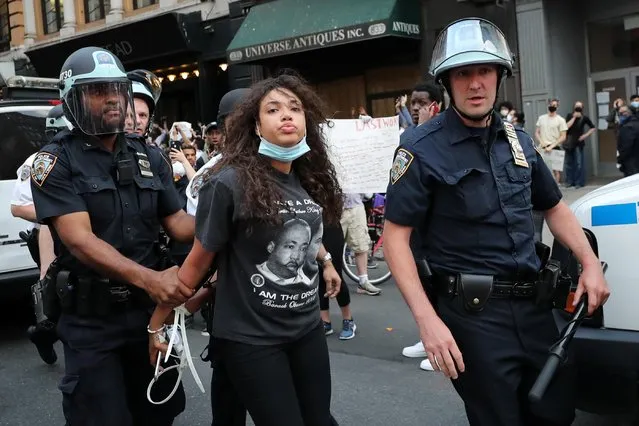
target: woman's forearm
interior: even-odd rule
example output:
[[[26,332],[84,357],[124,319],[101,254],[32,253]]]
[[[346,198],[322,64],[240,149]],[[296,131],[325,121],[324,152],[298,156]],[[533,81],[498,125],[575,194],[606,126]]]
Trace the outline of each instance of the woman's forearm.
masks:
[[[161,329],[167,318],[171,314],[172,310],[172,306],[162,305],[157,305],[153,313],[149,325],[150,330],[157,330]]]

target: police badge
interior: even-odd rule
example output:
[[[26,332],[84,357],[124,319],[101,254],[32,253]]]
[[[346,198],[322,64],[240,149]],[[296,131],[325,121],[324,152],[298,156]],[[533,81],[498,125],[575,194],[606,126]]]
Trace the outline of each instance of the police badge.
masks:
[[[56,156],[50,153],[45,152],[41,152],[35,157],[31,171],[31,177],[34,183],[41,187],[44,183],[49,174],[53,168],[57,160]]]
[[[25,164],[24,164],[21,169],[21,172],[20,177],[21,181],[24,181],[29,178],[31,170],[31,168],[29,165]]]
[[[408,169],[414,158],[413,154],[402,148],[397,151],[390,173],[391,184],[395,184],[403,175]]]

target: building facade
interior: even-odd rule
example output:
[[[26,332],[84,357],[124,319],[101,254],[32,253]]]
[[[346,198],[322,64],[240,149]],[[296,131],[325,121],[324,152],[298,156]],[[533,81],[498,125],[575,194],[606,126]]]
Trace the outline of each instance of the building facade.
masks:
[[[77,49],[88,46],[104,47],[118,56],[127,70],[142,68],[152,71],[162,79],[163,91],[156,114],[156,120],[161,122],[165,117],[170,127],[172,121],[185,120],[194,123],[212,121],[216,115],[219,99],[228,89],[229,78],[225,55],[225,48],[232,38],[231,27],[226,22],[229,16],[229,5],[227,1],[202,2],[198,0],[24,0],[24,35],[27,55],[38,76],[57,78],[64,60]]]
[[[0,0],[0,86],[2,86],[7,79],[15,75],[24,75],[29,76],[34,75],[34,71],[29,65],[28,59],[24,53],[25,48],[24,35],[23,4],[21,0]]]
[[[605,120],[616,98],[628,99],[631,94],[639,94],[639,2],[635,0],[618,0],[614,2],[595,0],[517,0],[516,11],[519,42],[522,97],[527,130],[533,133],[537,117],[546,112],[547,100],[557,97],[560,101],[559,112],[564,116],[572,110],[575,100],[584,102],[585,112],[599,129],[586,141],[586,164],[588,176],[621,177],[616,167],[616,137],[614,126],[609,126]]]

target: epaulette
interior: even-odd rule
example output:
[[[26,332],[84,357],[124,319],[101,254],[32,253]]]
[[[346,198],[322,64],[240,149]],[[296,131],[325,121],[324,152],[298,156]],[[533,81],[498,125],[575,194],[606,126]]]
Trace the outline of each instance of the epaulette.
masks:
[[[436,117],[421,125],[420,125],[406,138],[405,143],[407,145],[412,145],[416,143],[422,139],[430,135],[439,131],[443,128],[442,120],[440,118]]]

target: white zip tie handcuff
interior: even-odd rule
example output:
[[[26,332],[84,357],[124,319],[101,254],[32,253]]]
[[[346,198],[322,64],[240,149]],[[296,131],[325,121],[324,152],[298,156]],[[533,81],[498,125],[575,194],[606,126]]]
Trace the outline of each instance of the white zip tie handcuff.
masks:
[[[162,354],[158,352],[154,376],[147,388],[147,400],[153,404],[158,405],[166,403],[176,392],[181,382],[183,371],[188,366],[196,383],[201,391],[205,394],[205,390],[192,360],[190,349],[188,343],[185,322],[185,316],[191,313],[182,305],[174,308],[174,322],[172,326],[167,327],[166,333],[170,336],[168,348],[164,361],[167,362],[171,356],[180,359],[179,364],[160,369]],[[161,375],[173,369],[178,369],[178,377],[175,386],[169,395],[163,400],[159,402],[151,400],[151,390],[153,386],[158,380]],[[162,335],[159,335],[160,339],[166,342],[166,338]],[[177,355],[172,355],[172,348],[175,348]]]

